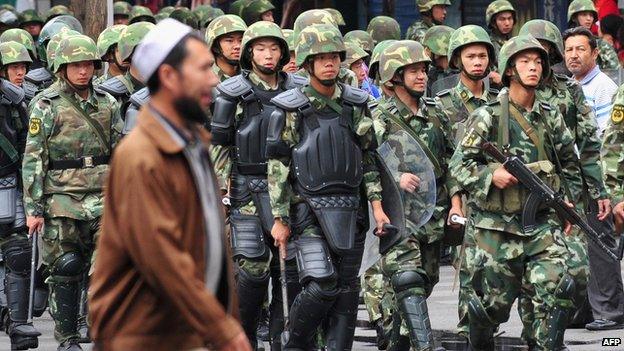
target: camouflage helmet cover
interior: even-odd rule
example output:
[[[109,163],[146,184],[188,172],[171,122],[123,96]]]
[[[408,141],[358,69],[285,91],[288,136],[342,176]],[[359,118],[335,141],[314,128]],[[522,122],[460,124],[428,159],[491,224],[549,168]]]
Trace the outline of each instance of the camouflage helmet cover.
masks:
[[[344,42],[352,42],[358,45],[366,51],[370,53],[373,49],[375,44],[374,45],[373,39],[369,33],[365,31],[361,30],[352,30],[354,31],[347,32],[344,37]]]
[[[78,32],[65,27],[60,32],[56,34],[51,38],[47,44],[45,52],[48,61],[47,64],[48,68],[53,72],[55,71],[55,65],[54,67],[55,62],[54,57],[55,59],[56,50],[62,40],[70,36],[79,35],[82,34]]]
[[[332,15],[328,12],[324,10],[314,9],[305,11],[298,16],[295,20],[293,27],[295,39],[297,43],[299,34],[302,30],[312,25],[317,24],[327,24],[332,25],[338,28],[338,25],[335,21]]]
[[[496,55],[494,47],[488,34],[482,27],[474,25],[467,25],[459,28],[452,33],[449,40],[448,52],[447,56],[449,61],[449,67],[459,69],[455,57],[459,55],[462,47],[471,44],[483,44],[487,46],[490,67],[494,67],[496,60]]]
[[[345,60],[343,64],[346,68],[350,68],[351,65],[357,61],[364,58],[369,57],[369,54],[356,44],[352,42],[345,42],[346,56]]]
[[[19,17],[20,21],[20,25],[31,22],[34,22],[42,24],[44,23],[43,19],[40,17],[36,10],[32,9],[27,9],[22,12]]]
[[[173,6],[166,6],[162,8],[158,11],[158,14],[164,14],[168,17],[176,8]]]
[[[296,65],[301,67],[308,58],[318,54],[329,53],[339,53],[341,62],[346,58],[346,48],[341,34],[335,25],[327,24],[315,24],[301,30],[296,40]]]
[[[426,55],[424,48],[420,43],[412,40],[400,40],[402,41],[397,41],[388,46],[380,56],[379,67],[381,83],[387,83],[392,79],[397,71],[406,66],[417,63],[423,62],[427,64],[431,62],[430,58]]]
[[[491,26],[492,20],[495,20],[496,14],[508,11],[513,13],[512,14],[515,22],[516,18],[516,10],[510,2],[506,0],[496,0],[490,3],[486,9],[485,19],[488,26]]]
[[[17,26],[19,23],[19,19],[17,14],[13,11],[5,9],[1,9],[0,12],[0,24],[3,24],[9,26]]]
[[[155,23],[155,19],[151,10],[144,6],[136,5],[132,7],[129,18],[129,25],[138,22],[143,22],[141,21]]]
[[[506,70],[513,61],[514,56],[524,51],[531,50],[536,50],[541,54],[543,71],[541,78],[542,80],[549,76],[550,72],[550,65],[548,61],[548,54],[546,51],[536,39],[529,35],[519,35],[508,40],[501,48],[499,55],[499,59],[498,72],[502,78],[503,85],[509,86],[509,77],[504,74]]]
[[[136,47],[145,36],[155,25],[151,23],[147,22],[137,22],[127,26],[121,31],[120,36],[118,43],[118,49],[119,55],[122,61],[126,61],[130,59]]]
[[[199,5],[194,11],[199,20],[199,25],[203,28],[207,27],[209,23],[219,16],[224,15],[224,13],[221,9],[213,7],[209,5]]]
[[[128,26],[119,24],[108,27],[103,31],[102,31],[98,37],[97,42],[98,55],[104,60],[104,57],[112,46],[118,44],[122,31]]]
[[[530,35],[539,40],[543,40],[548,41],[552,45],[557,57],[552,58],[551,62],[556,63],[562,62],[564,58],[564,49],[562,35],[558,27],[553,23],[546,20],[537,19],[526,22],[519,31],[519,35]]]
[[[575,14],[582,12],[588,11],[594,13],[594,20],[597,20],[598,15],[597,10],[592,0],[573,0],[568,7],[567,16],[568,22],[572,21]]]
[[[268,38],[276,40],[279,44],[281,49],[281,55],[277,69],[279,70],[290,61],[290,51],[287,42],[284,37],[280,28],[277,24],[267,21],[258,21],[247,28],[243,35],[241,46],[241,53],[240,64],[241,68],[250,70],[252,67],[251,49],[254,41],[261,38]]]
[[[81,33],[84,33],[82,25],[79,20],[72,15],[59,15],[48,22],[46,25],[51,25],[54,23],[61,23],[65,24],[71,29],[77,31]],[[42,30],[43,32],[43,27]]]
[[[288,45],[289,51],[294,51],[295,49],[295,44],[294,31],[291,29],[282,29],[282,34]]]
[[[335,23],[339,26],[343,26],[346,25],[346,24],[342,15],[340,11],[334,8],[324,8],[323,10],[327,11],[328,12],[332,15],[333,18]]]
[[[199,19],[197,15],[189,9],[185,7],[181,7],[176,9],[170,13],[169,17],[189,26],[194,29],[199,29]]]
[[[205,35],[205,39],[209,47],[212,48],[216,42],[219,37],[226,34],[238,32],[243,32],[247,30],[247,26],[244,21],[240,17],[235,15],[228,14],[217,17],[213,20],[207,28]]]
[[[428,49],[434,54],[438,56],[447,56],[448,52],[449,43],[451,35],[454,31],[454,29],[448,26],[442,25],[435,25],[427,30],[424,35],[422,43],[424,47]]]
[[[0,35],[0,43],[9,42],[13,41],[22,44],[27,49],[30,54],[32,59],[36,59],[36,50],[33,38],[28,32],[22,29],[17,28],[13,28],[5,31]]]
[[[430,11],[435,5],[443,5],[450,6],[451,4],[450,0],[418,0],[416,1],[418,8],[419,12],[423,13],[424,12]]]
[[[398,40],[385,40],[378,43],[373,50],[369,64],[369,77],[376,79],[377,77],[379,63],[379,59],[382,53],[392,44]]]
[[[401,37],[401,31],[399,23],[395,19],[391,17],[385,16],[375,16],[369,23],[366,30],[369,33],[375,44],[382,41],[387,40],[399,40]]]
[[[54,62],[55,74],[64,64],[88,61],[94,61],[97,70],[101,67],[101,62],[98,56],[95,42],[92,39],[85,35],[73,35],[65,38],[60,42],[58,47],[55,52]]]
[[[242,17],[247,24],[250,25],[256,22],[261,20],[261,15],[264,13],[275,9],[275,6],[268,0],[252,0],[249,4],[244,7],[242,13]]]
[[[122,16],[129,17],[132,7],[128,2],[124,1],[115,1],[113,5],[113,12],[114,16]]]
[[[31,63],[32,60],[28,51],[25,46],[17,42],[11,41],[0,43],[0,57],[2,62],[2,66],[15,63]]]
[[[232,14],[238,16],[242,18],[242,13],[244,9],[252,0],[235,0],[235,1],[231,3],[228,10],[228,14]]]
[[[46,22],[49,21],[57,16],[64,15],[71,15],[73,14],[69,9],[67,6],[61,5],[56,5],[49,9],[46,14]]]

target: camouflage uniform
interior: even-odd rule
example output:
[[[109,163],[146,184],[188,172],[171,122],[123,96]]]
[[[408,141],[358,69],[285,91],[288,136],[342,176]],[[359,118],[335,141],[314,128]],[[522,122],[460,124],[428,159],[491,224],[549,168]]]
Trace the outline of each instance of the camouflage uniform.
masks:
[[[411,24],[408,28],[406,34],[405,39],[414,40],[421,43],[426,31],[433,26],[440,23],[434,23],[434,22],[430,14],[430,12],[435,5],[441,5],[450,6],[451,4],[450,0],[417,0],[416,2],[422,19]]]
[[[429,69],[428,76],[426,96],[431,97],[435,96],[440,90],[444,90],[439,86],[444,82],[455,82],[455,79],[450,77],[457,77],[458,72],[450,67],[450,66],[445,69],[435,65],[435,57],[446,57],[447,55],[450,36],[455,31],[451,27],[440,25],[436,25],[427,30],[423,38],[422,44],[429,53],[432,58],[433,63]],[[451,88],[454,84],[448,87],[445,89]],[[434,92],[434,86],[436,87]]]
[[[55,338],[65,347],[72,350],[79,349],[76,345],[80,287],[88,267],[94,246],[94,235],[98,228],[103,206],[102,186],[108,170],[107,161],[121,131],[122,123],[118,113],[118,105],[111,96],[90,89],[88,99],[83,99],[62,79],[58,84],[58,89],[47,89],[30,114],[30,122],[22,167],[22,176],[24,187],[24,203],[27,216],[43,217],[45,221],[42,243],[43,262],[49,267],[50,275],[47,281],[50,288],[50,310],[55,322]],[[99,64],[95,42],[85,36],[70,36],[61,41],[55,56],[55,65],[57,72],[67,63],[91,60]],[[89,116],[89,124],[83,112]]]
[[[601,38],[597,37],[596,40],[599,53],[597,63],[601,70],[619,69],[620,65],[617,53],[613,47]],[[593,12],[594,16],[594,21],[597,21],[598,17],[598,12],[592,0],[573,0],[568,7],[567,16],[569,26],[573,27],[577,25],[576,16],[577,13],[586,11]]]
[[[372,18],[368,25],[366,30],[369,34],[372,39],[374,44],[376,45],[380,42],[386,40],[397,40],[401,39],[401,31],[399,23],[395,19],[391,17],[385,16],[377,16]]]
[[[614,106],[611,115],[611,120],[608,125],[603,138],[603,148],[602,164],[604,169],[605,181],[613,200],[614,204],[624,201],[624,123],[622,123],[624,115],[624,85],[619,87],[614,99]]]
[[[486,13],[485,20],[491,32],[490,39],[494,47],[496,55],[500,52],[500,49],[504,44],[507,41],[511,38],[511,33],[504,35],[498,31],[495,23],[497,14],[508,11],[512,12],[514,20],[514,26],[517,18],[516,16],[516,12],[514,8],[509,1],[505,0],[496,0],[489,4],[486,9]]]
[[[271,101],[278,107],[272,118],[276,128],[267,135],[268,173],[269,192],[273,217],[284,219],[290,218],[293,234],[297,248],[299,276],[304,289],[297,295],[290,312],[289,338],[284,350],[307,349],[323,320],[327,321],[325,332],[328,350],[351,349],[356,318],[359,290],[358,273],[363,249],[365,226],[363,226],[364,214],[360,205],[359,190],[361,184],[369,201],[381,200],[381,188],[373,154],[375,139],[370,111],[367,106],[368,94],[364,91],[338,83],[332,97],[323,97],[310,86],[305,88],[293,89],[279,95]],[[301,64],[314,54],[339,52],[342,60],[346,57],[342,35],[334,25],[316,24],[301,30],[296,41],[297,65]],[[325,172],[319,179],[329,176],[340,177],[344,195],[337,196],[335,188],[328,188],[324,196],[315,191],[304,191],[302,185],[316,169],[307,170],[302,173],[298,170],[305,156],[311,163],[316,154],[320,157],[319,161],[324,169],[328,162],[334,162],[340,170],[332,174]],[[320,131],[323,138],[336,137],[334,133],[328,133],[325,128],[331,128],[338,133],[346,133],[343,145],[330,143],[316,144],[309,134],[314,124],[299,125],[302,120],[299,113],[288,106],[291,96],[297,96],[296,102],[305,103],[312,115],[306,115],[306,121],[318,120],[318,114],[323,114],[331,117]],[[332,149],[302,156],[299,145],[309,145],[313,148],[350,148],[337,153],[344,160],[338,161],[328,160],[325,156],[333,153]],[[342,220],[330,221],[331,225],[316,212],[324,213],[338,207],[343,215]],[[340,105],[353,109],[349,115],[348,130],[340,121]],[[348,238],[345,242],[336,243],[336,231]],[[358,174],[347,176],[345,168],[359,169]],[[323,262],[312,270],[311,262]],[[320,207],[310,208],[316,198]],[[336,196],[336,202],[325,196]]]
[[[205,39],[208,45],[216,58],[222,55],[219,46],[219,38],[224,35],[237,32],[242,33],[247,29],[247,26],[241,18],[235,15],[224,15],[218,17],[212,21],[206,30]],[[222,82],[231,77],[225,74],[225,73],[219,65],[217,61],[213,66],[213,70],[221,82]],[[238,62],[231,62],[232,65],[238,66]]]
[[[510,186],[502,190],[494,186],[492,179],[493,172],[502,166],[482,151],[483,142],[494,142],[500,149],[503,143],[508,143],[508,153],[519,158],[543,180],[557,190],[561,176],[570,184],[576,184],[580,182],[578,165],[574,149],[574,139],[565,125],[563,117],[557,110],[536,98],[531,112],[509,100],[509,114],[503,113],[501,106],[509,95],[505,92],[499,95],[496,101],[478,109],[471,114],[467,123],[467,132],[458,145],[449,165],[450,172],[466,193],[470,194],[471,220],[475,230],[471,234],[475,242],[474,262],[468,299],[470,342],[474,349],[494,349],[493,333],[496,326],[508,320],[512,303],[520,295],[523,282],[531,283],[535,292],[531,297],[535,316],[532,333],[538,348],[551,350],[563,343],[563,335],[570,309],[573,305],[574,280],[567,272],[566,264],[570,254],[565,246],[561,225],[553,211],[549,209],[542,210],[535,230],[526,233],[522,228],[520,214],[527,193],[521,184]],[[543,76],[548,77],[549,73],[548,55],[536,39],[528,36],[520,36],[510,39],[500,51],[499,72],[507,86],[509,77],[503,75],[512,56],[525,50],[536,50],[542,55]],[[525,119],[534,130],[537,140],[545,140],[534,144],[517,120]],[[563,168],[560,172],[547,158],[556,152]],[[499,130],[505,124],[505,115],[508,119],[508,130]]]

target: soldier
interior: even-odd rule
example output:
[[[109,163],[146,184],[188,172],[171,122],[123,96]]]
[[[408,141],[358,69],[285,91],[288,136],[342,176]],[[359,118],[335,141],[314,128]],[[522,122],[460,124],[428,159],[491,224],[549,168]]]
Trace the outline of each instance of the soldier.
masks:
[[[254,349],[257,345],[256,335],[261,307],[266,295],[270,277],[274,281],[270,311],[270,336],[272,350],[281,350],[280,338],[283,327],[282,301],[279,280],[279,255],[270,233],[273,222],[266,184],[267,161],[265,157],[267,128],[271,114],[275,107],[270,103],[270,99],[287,90],[305,85],[308,81],[301,77],[281,72],[282,66],[288,62],[288,48],[278,25],[263,20],[252,25],[245,31],[242,43],[241,74],[226,80],[217,87],[219,94],[214,103],[214,118],[211,123],[213,148],[211,152],[222,193],[228,193],[232,206],[230,217],[232,229],[232,250],[239,267],[237,284],[238,288],[241,323]],[[289,297],[293,299],[299,290],[294,255],[290,255],[288,266],[289,280]]]
[[[314,24],[330,24],[338,29],[338,25],[334,20],[333,16],[328,12],[324,10],[308,10],[299,15],[296,19],[293,26],[293,34],[295,38],[295,43],[298,42],[299,33],[304,29]],[[340,67],[338,78],[339,82],[350,85],[354,87],[358,87],[357,78],[353,72],[343,67]],[[365,47],[363,47],[365,51],[373,49],[372,38],[364,31],[357,31],[357,34],[354,34],[352,38],[358,43],[364,43]],[[309,78],[309,72],[302,67],[301,66],[297,74]],[[360,34],[363,41],[355,38],[360,38]]]
[[[50,22],[53,18],[63,15],[69,15],[73,16],[73,14],[66,5],[58,5],[51,7],[46,13],[45,23],[46,23]]]
[[[144,6],[137,5],[133,6],[129,16],[129,20],[128,25],[135,23],[142,22],[148,22],[154,24],[156,23],[156,21],[151,10]]]
[[[29,9],[23,11],[20,15],[20,25],[19,23],[20,28],[26,30],[32,37],[34,41],[37,41],[40,32],[44,24],[43,20],[41,18],[37,12],[33,9]]]
[[[4,291],[8,308],[8,332],[11,344],[11,350],[25,350],[38,347],[38,336],[41,335],[28,320],[31,247],[28,239],[22,197],[20,174],[20,164],[23,154],[28,122],[23,90],[11,83],[10,79],[18,83],[22,80],[31,58],[25,47],[17,42],[0,43],[0,54],[2,58],[2,78],[0,84],[2,119],[0,134],[3,141],[0,150],[0,181],[3,185],[1,192],[3,200],[0,205],[3,214],[0,220],[0,246],[7,275],[0,277],[5,287]]]
[[[573,0],[568,7],[567,16],[569,27],[582,26],[591,31],[591,28],[598,19],[598,13],[592,0]],[[599,53],[597,63],[601,70],[618,69],[620,66],[617,54],[614,48],[608,43],[601,38],[596,37],[597,45]]]
[[[22,29],[14,28],[16,29],[10,29],[6,31],[0,35],[0,43],[12,41],[22,44],[26,48],[31,60],[30,68],[33,69],[39,68],[43,66],[42,62],[38,60],[37,56],[37,52],[35,46],[34,41],[31,35],[26,31]]]
[[[249,4],[245,6],[242,12],[242,17],[248,26],[249,26],[256,22],[261,21],[265,21],[274,22],[273,11],[276,7],[268,0],[252,0]]]
[[[138,22],[129,25],[121,31],[119,41],[117,45],[118,49],[115,54],[115,60],[130,65],[129,69],[122,75],[113,76],[100,84],[97,88],[112,95],[119,103],[121,107],[120,114],[124,116],[127,103],[130,96],[136,91],[146,86],[141,80],[135,67],[131,64],[135,48],[145,36],[155,25],[148,22]]]
[[[247,29],[247,26],[241,18],[235,15],[224,15],[217,18],[211,22],[206,31],[205,38],[208,45],[211,49],[216,60],[213,68],[218,77],[221,82],[239,73],[239,60],[241,53],[241,44],[243,32]]]
[[[487,8],[486,7],[485,21],[490,31],[490,39],[497,54],[504,43],[510,39],[512,35],[513,29],[517,21],[516,12],[512,4],[506,0],[496,0],[489,4]]]
[[[455,144],[462,138],[467,117],[475,110],[495,100],[498,93],[497,90],[486,87],[484,80],[488,75],[489,71],[495,67],[496,59],[494,48],[486,31],[481,27],[473,25],[468,25],[461,27],[454,31],[449,40],[448,54],[450,66],[460,71],[458,84],[452,88],[439,92],[435,99],[436,103],[435,112],[439,119],[449,121],[447,131],[448,138]],[[458,333],[464,336],[468,336],[468,314],[466,296],[467,286],[470,282],[470,272],[471,262],[469,258],[473,257],[474,243],[469,234],[465,234],[460,256],[459,278],[460,286],[458,312],[459,316]],[[455,208],[459,211],[463,204],[461,197],[456,196],[460,189],[450,187],[449,191]]]
[[[3,9],[1,10],[0,11],[0,33],[1,33],[9,29],[17,27],[19,23],[19,20],[16,12],[11,11],[9,10]]]
[[[621,234],[624,222],[624,171],[622,159],[624,159],[624,123],[622,123],[624,119],[624,84],[618,90],[614,98],[614,107],[610,116],[611,121],[608,125],[603,138],[603,150],[602,161],[604,172],[606,186],[607,186],[615,204],[613,211],[617,228],[617,232]]]
[[[212,21],[216,18],[225,14],[221,9],[213,7],[209,5],[199,5],[194,11],[199,20],[199,24],[200,28],[205,30]]]
[[[113,5],[113,25],[128,25],[130,14],[132,7],[128,2],[124,1],[115,1]]]
[[[284,350],[309,349],[318,326],[326,319],[325,337],[328,350],[351,350],[356,321],[359,290],[358,274],[364,246],[364,214],[359,195],[361,186],[372,206],[377,229],[382,233],[384,224],[389,222],[381,206],[381,189],[373,156],[375,140],[371,116],[367,106],[369,95],[362,90],[337,82],[340,62],[345,59],[345,48],[341,34],[334,24],[316,24],[302,29],[297,38],[297,64],[306,69],[310,77],[310,85],[285,92],[271,100],[277,108],[272,116],[267,137],[268,177],[272,214],[275,219],[271,233],[277,245],[286,245],[291,225],[297,249],[299,279],[304,288],[297,296],[290,311],[290,324],[284,335],[286,340]]]
[[[450,37],[454,30],[450,27],[441,25],[436,25],[427,30],[423,38],[422,44],[425,48],[426,54],[432,58],[432,64],[429,69],[426,96],[432,97],[442,90],[450,88],[456,84],[457,76],[457,72],[449,67],[449,61],[447,56]],[[446,88],[443,82],[448,82]]]
[[[98,37],[97,44],[98,54],[103,62],[108,62],[108,67],[105,73],[93,81],[94,86],[97,86],[110,78],[123,75],[128,69],[128,65],[117,60],[118,52],[118,44],[121,37],[121,33],[128,26],[120,24],[109,27],[102,31]]]
[[[374,49],[371,58],[369,65],[369,76],[377,86],[379,86],[382,92],[380,99],[380,103],[385,98],[393,95],[392,89],[387,88],[392,86],[392,83],[388,82],[384,84],[380,84],[379,67],[379,59],[381,55],[385,50],[389,46],[397,40],[386,40],[377,44]]]
[[[443,25],[446,17],[447,7],[451,5],[450,0],[416,0],[418,10],[421,16],[421,20],[415,22],[408,27],[405,38],[421,42],[427,29],[435,25]]]
[[[447,216],[449,199],[446,183],[446,165],[452,150],[448,148],[444,127],[447,123],[446,119],[440,120],[434,112],[435,100],[424,97],[427,84],[427,70],[431,60],[420,43],[409,40],[395,42],[389,46],[380,57],[380,68],[381,84],[391,82],[394,95],[385,100],[374,112],[376,120],[383,121],[382,127],[375,131],[380,137],[379,144],[395,136],[398,131],[405,132],[414,138],[433,163],[436,180],[437,201],[433,216],[423,227],[419,228],[414,223],[407,219],[406,229],[409,233],[408,238],[393,247],[381,260],[379,265],[384,276],[391,286],[394,297],[393,309],[407,328],[407,336],[402,335],[396,326],[393,330],[389,348],[393,350],[413,350],[434,350],[433,337],[426,302],[439,278],[439,257],[441,240],[444,234],[444,225]],[[420,179],[414,174],[406,172],[400,176],[400,186],[402,190],[411,193],[419,189]]]
[[[536,98],[536,89],[549,74],[548,54],[535,38],[528,36],[519,36],[511,39],[501,47],[498,70],[509,90],[501,93],[495,101],[474,111],[468,119],[466,133],[458,145],[448,168],[464,191],[470,195],[472,236],[475,243],[475,260],[467,299],[471,348],[482,350],[494,350],[493,332],[497,325],[507,321],[514,300],[520,295],[522,284],[528,280],[536,291],[531,297],[535,309],[534,338],[539,349],[553,350],[563,343],[563,336],[570,312],[575,285],[574,279],[567,273],[568,252],[565,246],[560,222],[552,209],[544,208],[538,217],[535,230],[525,231],[521,224],[521,210],[529,191],[499,164],[482,150],[483,143],[491,142],[508,154],[519,158],[541,179],[558,192],[561,178],[569,183],[578,184],[580,180],[573,139],[560,113],[554,108]],[[570,231],[569,223],[565,223],[565,233]]]
[[[370,55],[375,45],[374,41],[372,37],[368,32],[361,30],[352,30],[354,31],[347,32],[344,36],[344,42],[352,42],[360,47]]]
[[[249,4],[253,0],[234,0],[230,5],[228,10],[228,14],[236,15],[237,16],[242,18],[242,13],[245,7],[249,5]]]
[[[297,71],[296,60],[294,40],[294,31],[290,29],[282,29],[282,34],[288,45],[290,56],[289,62],[285,66],[284,64],[283,70],[288,73],[294,73]]]
[[[110,95],[94,90],[91,85],[94,70],[100,66],[100,61],[94,41],[83,35],[65,37],[58,46],[54,65],[55,71],[59,76],[58,89],[47,89],[32,110],[22,169],[25,208],[29,233],[42,231],[42,250],[43,262],[49,267],[50,311],[55,323],[55,336],[60,344],[58,350],[82,350],[76,341],[79,336],[77,329],[80,300],[80,286],[84,279],[95,244],[93,236],[98,229],[102,208],[102,186],[108,170],[107,163],[122,126],[118,113],[118,104]]]
[[[376,45],[380,42],[386,40],[401,40],[401,31],[399,23],[395,19],[391,17],[385,16],[377,16],[372,18],[368,25],[366,30],[372,38],[374,45]]]
[[[377,88],[368,81],[368,69],[365,62],[370,58],[369,54],[356,44],[352,42],[345,42],[346,54],[346,58],[343,62],[342,66],[354,72],[356,75],[358,82],[358,87],[363,90],[367,91],[372,97],[376,99],[380,97],[380,94]]]

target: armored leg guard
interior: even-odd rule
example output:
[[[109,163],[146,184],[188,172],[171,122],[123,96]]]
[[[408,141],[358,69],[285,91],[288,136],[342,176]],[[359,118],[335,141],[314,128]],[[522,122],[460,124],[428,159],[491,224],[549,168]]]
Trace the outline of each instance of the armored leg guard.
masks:
[[[283,340],[284,344],[284,350],[294,351],[295,350],[309,350],[318,327],[326,316],[331,307],[336,299],[337,293],[336,289],[327,290],[322,288],[316,281],[312,280],[307,285],[297,297],[293,303],[290,313],[290,324],[289,328],[284,334],[288,336]]]
[[[468,298],[467,305],[468,305],[469,321],[469,341],[472,350],[483,351],[493,351],[495,347],[494,338],[493,336],[496,325],[492,320],[485,309],[480,299],[476,294],[472,293]]]
[[[359,291],[358,287],[348,289],[341,289],[338,295],[337,299],[329,313],[329,317],[327,333],[327,349],[336,351],[351,350],[353,341],[357,316]]]
[[[83,277],[84,262],[81,256],[77,253],[73,252],[69,252],[57,259],[53,264],[51,268],[50,284],[50,298],[51,314],[55,322],[55,336],[58,341],[65,344],[72,344],[79,336],[77,328],[80,298],[80,283]]]
[[[556,299],[556,304],[548,314],[546,318],[546,322],[548,327],[548,335],[545,344],[545,349],[552,350],[557,350],[564,349],[564,335],[567,324],[571,314],[573,305],[572,298],[575,292],[575,285],[574,281],[569,275],[565,274],[560,281],[555,291],[554,296]]]
[[[242,269],[239,270],[237,286],[239,301],[239,309],[242,326],[254,350],[257,345],[256,333],[259,321],[262,305],[267,292],[269,277],[268,272],[258,278],[254,276]]]
[[[78,323],[78,331],[80,335],[78,342],[81,343],[90,343],[91,341],[89,334],[89,330],[87,321],[88,311],[88,300],[87,296],[88,288],[88,283],[89,279],[87,274],[84,274],[84,277],[81,283],[80,301]]]
[[[6,299],[5,284],[5,279],[6,273],[4,261],[2,257],[0,257],[0,330],[7,331],[8,325],[8,304]],[[2,256],[2,253],[0,249],[0,256]]]
[[[410,332],[410,338],[412,346],[415,350],[432,350],[434,345],[433,340],[433,336],[429,319],[427,305],[425,296],[415,291],[424,291],[426,282],[419,273],[412,271],[403,271],[393,275],[391,281],[395,294],[397,309],[401,317],[406,323]]]
[[[31,251],[27,241],[23,240],[15,240],[3,245],[3,250],[5,257],[7,268],[7,273],[5,279],[7,300],[9,308],[9,320],[10,318],[9,333],[12,350],[25,350],[38,347],[38,341],[37,337],[41,335],[33,326],[32,323],[28,323],[29,287],[30,280],[29,278]]]

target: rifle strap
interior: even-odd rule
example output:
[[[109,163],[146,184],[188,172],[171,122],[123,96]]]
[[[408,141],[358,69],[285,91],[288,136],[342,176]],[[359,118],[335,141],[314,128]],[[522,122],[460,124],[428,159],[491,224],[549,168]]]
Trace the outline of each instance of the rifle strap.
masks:
[[[497,142],[503,154],[508,154],[509,144],[509,100],[508,91],[506,91],[500,95],[501,111],[501,115],[498,122],[498,138]]]
[[[547,158],[543,143],[540,137],[535,129],[531,124],[513,104],[510,104],[509,111],[516,121],[531,140],[536,147],[538,151],[538,159],[542,160],[546,160]],[[540,121],[537,121],[539,131],[542,136],[544,135],[542,125],[545,123],[540,123]]]

